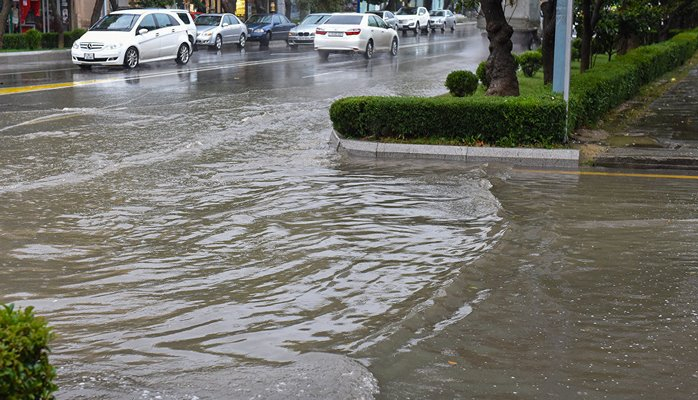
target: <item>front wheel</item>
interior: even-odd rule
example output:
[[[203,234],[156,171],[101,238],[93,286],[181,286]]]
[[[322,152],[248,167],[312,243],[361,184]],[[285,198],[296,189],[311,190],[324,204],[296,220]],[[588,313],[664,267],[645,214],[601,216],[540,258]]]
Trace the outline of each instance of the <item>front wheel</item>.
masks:
[[[318,54],[321,60],[325,61],[328,59],[329,55],[329,51],[322,50],[318,50]]]
[[[80,64],[78,65],[81,70],[91,70],[91,65],[84,64]]]
[[[129,69],[133,69],[134,68],[138,65],[139,61],[139,56],[138,51],[135,47],[131,47],[126,50],[124,58],[124,66]]]
[[[398,53],[398,42],[397,38],[393,38],[390,51],[391,56],[395,57]]]
[[[455,31],[456,23],[455,21],[454,21],[451,27],[451,30],[452,32]]]
[[[244,33],[240,35],[237,46],[238,46],[239,49],[244,49],[246,44],[246,36]]]
[[[371,59],[373,55],[374,49],[373,41],[369,40],[366,46],[365,52],[364,53],[364,57],[367,59]]]
[[[177,64],[182,65],[187,64],[190,58],[190,52],[189,48],[185,43],[181,44],[178,50],[176,59],[175,60]]]
[[[416,36],[421,29],[420,26],[419,22],[417,22],[414,30],[414,35]]]
[[[223,44],[222,37],[219,35],[217,35],[215,39],[214,47],[216,51],[218,51],[222,49]]]

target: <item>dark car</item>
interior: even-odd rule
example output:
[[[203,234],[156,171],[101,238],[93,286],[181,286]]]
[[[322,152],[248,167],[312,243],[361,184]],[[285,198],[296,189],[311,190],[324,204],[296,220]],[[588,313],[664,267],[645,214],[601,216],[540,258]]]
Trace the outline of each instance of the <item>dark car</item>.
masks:
[[[397,18],[391,11],[385,10],[379,10],[375,11],[368,11],[368,13],[371,13],[376,15],[383,19],[389,26],[397,31],[398,27]]]
[[[245,23],[247,27],[249,36],[248,37],[248,41],[258,41],[263,45],[267,44],[272,40],[287,40],[290,29],[297,26],[282,14],[257,14],[249,17]]]

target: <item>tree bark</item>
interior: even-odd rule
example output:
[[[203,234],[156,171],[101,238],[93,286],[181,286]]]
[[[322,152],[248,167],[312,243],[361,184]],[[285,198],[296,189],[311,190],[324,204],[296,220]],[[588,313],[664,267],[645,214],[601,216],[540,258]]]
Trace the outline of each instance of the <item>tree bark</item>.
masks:
[[[604,0],[594,0],[594,6],[592,10],[592,0],[582,0],[583,26],[583,32],[580,53],[580,73],[582,73],[589,69],[591,64],[592,50],[591,44],[595,29],[600,17],[600,10]]]
[[[0,49],[3,48],[4,42],[4,33],[7,28],[7,20],[10,10],[11,10],[12,0],[2,0],[2,8],[0,11]]]
[[[228,13],[235,14],[236,8],[236,0],[226,0],[222,1],[222,7],[224,12]]]
[[[63,25],[62,18],[56,6],[56,0],[49,0],[50,11],[53,17],[53,22],[55,26],[56,31],[58,34],[58,41],[57,46],[60,50],[64,48],[64,30]]]
[[[542,58],[544,78],[544,83],[547,84],[552,83],[553,79],[554,63],[554,52],[556,25],[556,10],[557,0],[547,0],[540,5],[543,16]]]
[[[517,96],[520,94],[518,80],[516,76],[515,61],[511,52],[513,47],[511,39],[513,33],[513,29],[507,22],[501,0],[481,0],[481,8],[486,20],[486,29],[488,37],[490,43],[489,48],[490,53],[487,63],[487,73],[490,78],[490,85],[486,94],[492,96]]]

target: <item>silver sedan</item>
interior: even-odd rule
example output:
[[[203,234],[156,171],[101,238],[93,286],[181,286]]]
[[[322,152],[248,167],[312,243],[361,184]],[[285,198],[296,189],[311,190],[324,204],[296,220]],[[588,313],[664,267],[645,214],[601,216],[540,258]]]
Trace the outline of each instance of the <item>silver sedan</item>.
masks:
[[[430,13],[430,17],[429,21],[432,32],[439,28],[443,33],[447,28],[454,32],[456,25],[456,19],[454,14],[449,10],[432,10]]]
[[[195,23],[197,30],[196,44],[205,45],[216,50],[221,50],[224,43],[235,43],[241,49],[245,47],[248,35],[246,25],[242,22],[233,14],[223,13],[225,14],[202,14],[196,17]]]

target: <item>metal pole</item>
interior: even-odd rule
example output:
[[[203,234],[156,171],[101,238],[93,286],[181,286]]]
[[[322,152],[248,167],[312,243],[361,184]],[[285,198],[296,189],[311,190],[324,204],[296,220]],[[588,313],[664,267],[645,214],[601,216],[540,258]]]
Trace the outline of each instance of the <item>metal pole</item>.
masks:
[[[556,26],[554,56],[554,61],[553,92],[562,93],[565,101],[569,100],[569,90],[571,54],[571,38],[572,18],[573,0],[558,0],[556,11]]]
[[[107,8],[108,2],[108,0],[103,0],[103,16],[106,16],[108,13]]]

